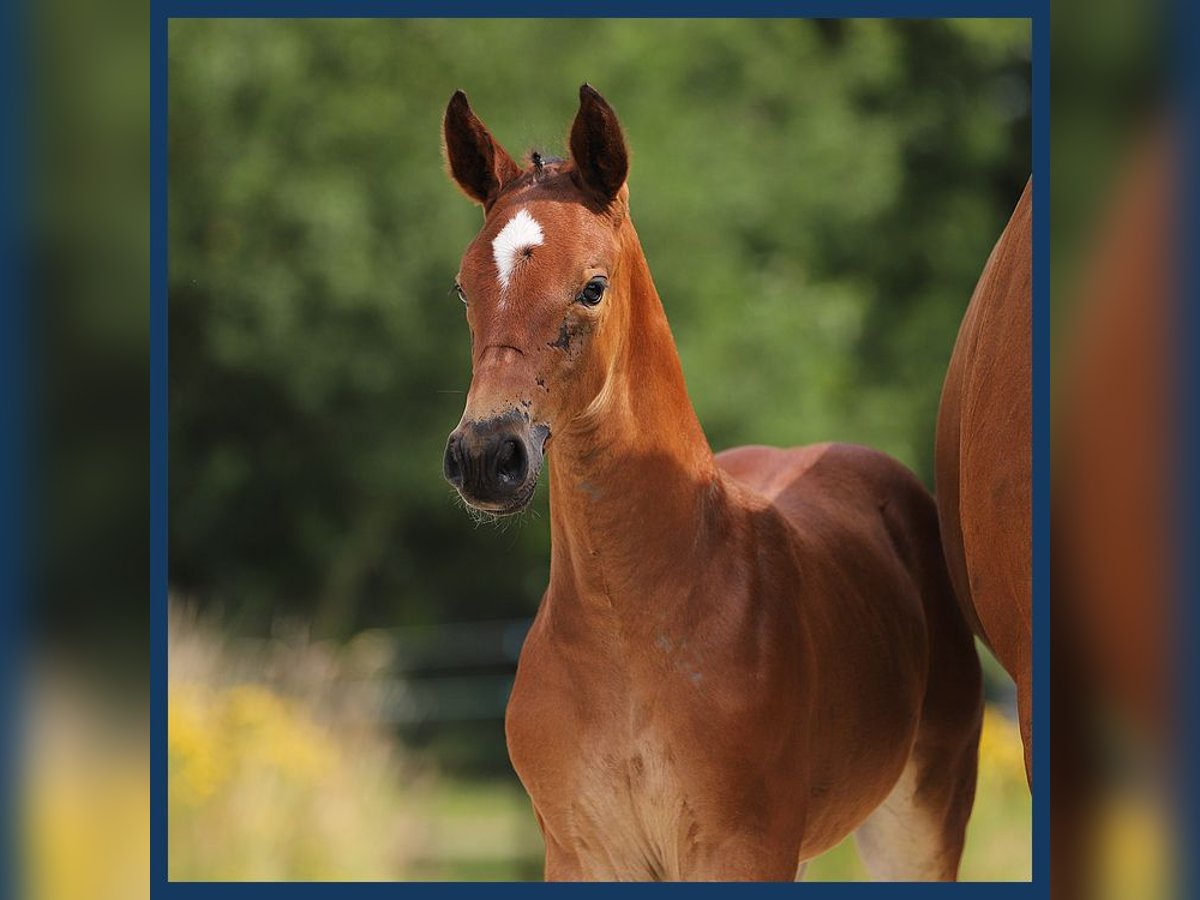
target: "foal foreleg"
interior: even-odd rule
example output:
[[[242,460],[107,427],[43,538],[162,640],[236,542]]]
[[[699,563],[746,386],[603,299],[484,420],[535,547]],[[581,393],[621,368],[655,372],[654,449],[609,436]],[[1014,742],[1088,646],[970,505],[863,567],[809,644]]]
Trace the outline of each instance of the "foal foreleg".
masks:
[[[687,862],[680,874],[683,881],[776,881],[787,882],[799,880],[804,871],[804,863],[797,867],[798,848],[794,842],[772,841],[758,834],[734,836],[704,849]]]

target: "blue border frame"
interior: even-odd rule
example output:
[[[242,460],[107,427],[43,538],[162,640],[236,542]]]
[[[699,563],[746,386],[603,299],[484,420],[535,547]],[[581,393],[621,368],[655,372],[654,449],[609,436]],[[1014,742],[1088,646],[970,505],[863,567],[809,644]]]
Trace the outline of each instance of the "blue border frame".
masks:
[[[1038,736],[1033,748],[1033,771],[1040,774],[1032,796],[1033,818],[1032,882],[1036,895],[1050,898],[1050,795],[1048,781],[1050,766],[1049,740],[1050,680],[1050,423],[1051,419],[1050,362],[1051,307],[1050,300],[1050,183],[1050,29],[1049,0],[1038,0],[1032,26],[1033,249],[1032,271],[1033,291],[1033,330],[1032,337],[1033,415],[1032,419],[1033,463],[1032,501],[1033,519],[1033,732]]]
[[[380,0],[279,0],[269,4],[240,0],[151,0],[150,47],[151,303],[150,315],[151,663],[151,894],[152,898],[343,897],[348,892],[363,897],[403,891],[406,896],[443,896],[478,890],[513,896],[526,891],[624,891],[685,890],[709,894],[731,890],[792,890],[791,885],[548,885],[540,887],[526,883],[272,883],[172,882],[167,881],[167,477],[168,249],[167,132],[168,25],[170,18],[308,18],[497,17],[504,9],[476,2],[457,3],[452,10],[435,3],[402,3]],[[1032,83],[1033,189],[1034,385],[1033,439],[1034,729],[1039,737],[1034,749],[1034,770],[1049,772],[1049,461],[1050,409],[1049,184],[1049,0],[895,0],[820,0],[791,3],[745,0],[738,4],[583,0],[571,5],[571,17],[682,17],[935,18],[952,17],[1032,19]],[[956,888],[938,888],[923,884],[894,884],[881,889],[890,896],[924,897],[931,890],[951,890],[994,897],[1049,898],[1049,791],[1043,774],[1033,795],[1032,883],[969,883]],[[871,883],[806,883],[796,890],[821,895],[856,895],[876,889]],[[527,0],[510,17],[564,17],[563,3]]]
[[[1193,599],[1200,595],[1200,557],[1189,551],[1195,540],[1195,512],[1200,506],[1200,474],[1186,462],[1200,458],[1200,408],[1195,391],[1200,382],[1200,362],[1194,353],[1200,331],[1200,312],[1194,302],[1200,279],[1200,257],[1193,253],[1177,253],[1174,276],[1179,286],[1172,312],[1179,321],[1173,347],[1175,362],[1173,406],[1178,416],[1178,438],[1170,464],[1181,482],[1172,521],[1174,540],[1170,556],[1176,561],[1178,582],[1174,609],[1177,631],[1173,648],[1175,663],[1172,682],[1177,720],[1175,758],[1181,762],[1171,774],[1179,786],[1173,815],[1176,882],[1186,890],[1200,883],[1200,859],[1182,849],[1193,845],[1200,832],[1200,779],[1190,762],[1200,744],[1200,696],[1190,689],[1200,677],[1200,663],[1195,654],[1195,640],[1200,628],[1200,613]],[[1178,0],[1168,5],[1178,27],[1168,46],[1175,56],[1169,73],[1173,80],[1172,95],[1180,116],[1179,185],[1176,231],[1179,249],[1194,245],[1200,230],[1200,175],[1195,164],[1200,146],[1200,61],[1194,51],[1200,39],[1200,7],[1194,2]]]
[[[3,58],[0,80],[0,106],[4,113],[0,123],[0,171],[4,172],[5,202],[0,209],[0,720],[4,740],[0,740],[0,850],[0,893],[23,894],[25,861],[20,852],[21,749],[15,736],[19,731],[25,707],[26,652],[22,642],[29,567],[30,523],[36,524],[28,489],[33,458],[28,438],[31,422],[28,387],[32,379],[30,346],[25,336],[29,334],[32,307],[25,304],[29,286],[28,247],[24,226],[30,206],[27,180],[23,177],[29,157],[27,145],[18,139],[28,118],[29,50],[21,37],[29,26],[29,12],[22,4],[10,3],[0,12]]]

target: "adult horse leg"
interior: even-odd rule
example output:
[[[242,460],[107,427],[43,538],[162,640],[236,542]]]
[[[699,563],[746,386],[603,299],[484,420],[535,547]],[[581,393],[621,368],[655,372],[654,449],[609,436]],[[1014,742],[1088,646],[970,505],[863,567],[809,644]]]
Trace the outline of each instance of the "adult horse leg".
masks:
[[[1027,664],[1019,671],[1017,679],[1017,691],[1018,719],[1023,746],[1025,767],[1027,778],[1027,782],[1032,788],[1032,711],[1033,703],[1032,692],[1031,667]]]
[[[968,821],[975,794],[979,739],[982,721],[982,676],[973,638],[955,598],[942,557],[933,504],[919,513],[925,539],[918,548],[914,574],[924,602],[929,638],[929,666],[928,681],[914,745],[905,768],[889,796],[856,831],[856,841],[864,864],[873,879],[893,881],[956,880]]]

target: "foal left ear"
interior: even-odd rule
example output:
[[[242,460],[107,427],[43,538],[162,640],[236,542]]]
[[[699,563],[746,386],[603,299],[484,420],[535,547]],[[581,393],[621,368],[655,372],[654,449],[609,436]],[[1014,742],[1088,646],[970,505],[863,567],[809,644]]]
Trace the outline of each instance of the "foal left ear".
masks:
[[[580,107],[571,129],[570,148],[575,165],[584,185],[606,204],[615,199],[627,176],[629,167],[628,154],[622,130],[615,111],[595,89],[585,82],[580,89]]]

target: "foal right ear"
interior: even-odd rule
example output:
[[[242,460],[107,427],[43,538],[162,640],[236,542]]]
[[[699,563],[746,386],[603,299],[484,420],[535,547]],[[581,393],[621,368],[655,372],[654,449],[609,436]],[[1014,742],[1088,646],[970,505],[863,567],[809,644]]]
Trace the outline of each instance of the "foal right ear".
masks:
[[[452,177],[468,197],[483,205],[486,210],[496,198],[504,184],[520,174],[520,168],[471,110],[465,94],[459,89],[450,99],[443,121],[443,136],[444,152]]]

